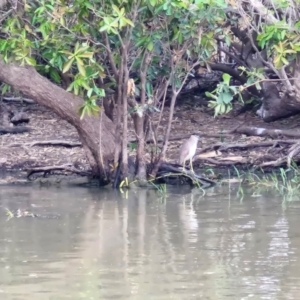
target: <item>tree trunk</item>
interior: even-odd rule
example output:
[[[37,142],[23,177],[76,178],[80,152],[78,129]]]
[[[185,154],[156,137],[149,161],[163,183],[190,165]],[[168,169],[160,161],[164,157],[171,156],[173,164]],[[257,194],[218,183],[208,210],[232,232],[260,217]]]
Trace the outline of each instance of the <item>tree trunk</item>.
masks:
[[[50,109],[63,119],[67,121],[76,128],[85,151],[94,175],[99,176],[105,180],[109,179],[108,173],[109,165],[113,160],[114,152],[116,145],[114,126],[113,122],[104,114],[102,114],[101,125],[99,127],[100,117],[85,116],[81,121],[78,111],[79,107],[84,103],[82,99],[64,90],[39,74],[34,68],[29,66],[21,67],[14,64],[7,64],[0,58],[0,80],[12,86],[20,91],[27,96],[33,99],[39,104],[44,106]],[[101,150],[100,147],[100,135],[101,137]]]
[[[147,176],[146,171],[146,164],[144,154],[145,156],[145,151],[144,147],[145,145],[144,124],[144,113],[143,111],[141,116],[137,113],[135,113],[133,117],[136,135],[137,135],[137,153],[136,157],[137,163],[137,174],[136,176],[138,180],[142,183],[146,181]]]
[[[272,83],[274,82],[263,82],[263,101],[261,106],[257,113],[265,122],[269,122],[274,121],[278,119],[288,117],[300,113],[300,56],[297,63],[294,66],[294,71],[292,76],[295,80],[290,80],[293,87],[295,91],[290,92],[282,82]]]

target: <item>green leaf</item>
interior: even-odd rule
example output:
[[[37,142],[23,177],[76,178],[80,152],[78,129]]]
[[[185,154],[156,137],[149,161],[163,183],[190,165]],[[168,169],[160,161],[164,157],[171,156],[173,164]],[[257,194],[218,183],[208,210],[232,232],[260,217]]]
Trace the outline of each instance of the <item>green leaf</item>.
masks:
[[[70,92],[74,89],[75,83],[73,83],[75,82],[71,83],[68,87],[66,91],[69,92]]]
[[[52,80],[53,80],[57,83],[60,83],[61,82],[61,78],[59,74],[55,69],[51,68],[49,73]]]
[[[233,98],[232,94],[227,92],[223,92],[225,93],[221,93],[220,95],[222,99],[222,103],[225,104],[227,104],[231,102]]]
[[[294,50],[285,50],[284,53],[287,54],[294,54],[297,52]]]
[[[289,64],[288,60],[284,57],[282,56],[281,58],[281,62],[286,65],[288,65]]]
[[[99,30],[100,32],[107,31],[111,28],[111,26],[107,24],[103,25],[102,28],[101,26]]]
[[[128,18],[124,18],[126,23],[131,26],[134,27],[134,23],[129,19]]]
[[[217,96],[212,94],[212,93],[206,91],[205,94],[207,97],[212,98],[216,100],[217,100],[218,97]]]
[[[222,75],[222,77],[224,82],[228,85],[230,85],[230,81],[231,77],[229,74],[225,73]]]
[[[72,59],[71,59],[65,63],[63,68],[62,72],[65,73],[70,70],[71,67],[73,63],[74,59],[73,57]]]
[[[114,4],[112,4],[112,9],[118,14],[120,14],[120,11],[118,7]]]
[[[87,109],[85,105],[84,105],[80,107],[79,110],[80,119],[82,120],[85,115],[87,111]]]
[[[2,89],[2,95],[3,95],[10,90],[10,85],[6,84],[3,84]]]
[[[152,52],[151,51],[153,50],[154,46],[153,41],[150,41],[147,46],[148,51]]]
[[[80,82],[82,87],[83,87],[87,90],[90,90],[90,86],[87,84],[89,83],[83,80]]]
[[[35,66],[36,66],[36,60],[34,58],[30,57],[26,57],[25,59],[28,65]]]
[[[257,82],[256,81],[255,86],[258,91],[262,89],[260,84],[261,83]]]
[[[96,88],[98,87],[94,88],[94,92],[100,97],[105,97],[106,93],[105,95],[105,90],[101,88]]]
[[[93,89],[92,88],[88,90],[87,94],[88,98],[90,98],[93,92]]]
[[[77,57],[84,58],[92,58],[94,54],[94,52],[85,52],[79,55],[77,55]]]
[[[77,66],[80,74],[85,77],[86,75],[86,71],[84,65],[84,63],[77,57],[76,56]]]
[[[220,105],[220,114],[224,114],[226,110],[225,104],[223,103],[221,104]]]
[[[220,114],[220,105],[217,105],[215,108],[215,112],[214,117],[215,117]]]

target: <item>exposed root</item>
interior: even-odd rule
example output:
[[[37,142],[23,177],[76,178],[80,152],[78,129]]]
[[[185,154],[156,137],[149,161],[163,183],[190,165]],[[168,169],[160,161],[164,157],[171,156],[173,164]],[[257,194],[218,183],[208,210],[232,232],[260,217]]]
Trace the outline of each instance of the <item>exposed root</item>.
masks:
[[[212,186],[216,184],[215,182],[201,175],[192,172],[188,169],[183,169],[183,167],[175,164],[170,164],[165,162],[161,164],[157,174],[156,180],[160,180],[162,179],[166,181],[168,183],[174,184],[179,183],[178,181],[179,177],[183,177],[186,178],[182,181],[188,181],[190,184],[197,185],[201,186],[203,188],[207,188]]]

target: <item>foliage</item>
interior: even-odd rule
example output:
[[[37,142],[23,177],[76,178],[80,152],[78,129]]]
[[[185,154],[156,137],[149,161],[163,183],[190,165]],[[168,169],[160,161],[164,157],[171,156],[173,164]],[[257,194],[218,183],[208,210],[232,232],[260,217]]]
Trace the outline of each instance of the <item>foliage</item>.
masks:
[[[287,24],[283,21],[270,25],[265,25],[260,33],[257,38],[258,44],[262,49],[267,48],[270,56],[274,57],[273,58],[273,62],[276,68],[280,68],[285,65],[288,65],[290,61],[295,59],[297,52],[300,52],[300,42],[299,31],[300,27],[297,26],[293,29]]]
[[[24,1],[23,11],[6,19],[1,29],[0,42],[0,53],[6,61],[17,60],[23,65],[28,64],[34,66],[42,74],[58,84],[62,84],[64,76],[72,80],[66,90],[80,96],[86,100],[80,110],[81,116],[88,112],[95,112],[96,99],[106,96],[104,90],[108,87],[117,88],[117,79],[113,71],[113,63],[118,71],[121,66],[124,43],[129,39],[131,44],[128,52],[130,71],[136,82],[140,82],[138,73],[146,51],[150,51],[152,58],[147,73],[147,95],[151,98],[156,83],[171,74],[170,57],[177,63],[175,80],[171,83],[179,86],[194,59],[206,60],[216,48],[216,43],[212,38],[219,24],[225,18],[224,9],[226,5],[223,0],[214,1],[200,0],[195,1],[179,0],[120,1],[122,0],[103,1],[73,0],[70,4],[63,0]],[[139,12],[135,17],[133,11]],[[104,43],[107,36],[108,44]],[[127,34],[132,29],[132,35]],[[112,61],[108,58],[111,53]]]
[[[300,172],[296,164],[294,164],[290,167],[285,169],[280,167],[277,171],[274,171],[271,174],[263,173],[263,176],[258,176],[252,172],[247,175],[247,181],[249,185],[256,188],[266,192],[267,191],[272,192],[276,191],[280,195],[282,196],[284,201],[294,201],[299,199],[299,190],[300,186],[299,182],[300,176]]]
[[[217,86],[217,87],[212,93],[208,92],[205,93],[207,97],[213,98],[214,100],[209,101],[209,107],[210,107],[214,108],[215,112],[215,116],[219,115],[220,114],[228,113],[232,108],[232,101],[235,94],[237,94],[238,90],[235,86],[231,86],[230,83],[231,76],[225,73],[224,73],[222,77],[223,77],[223,82],[220,82]]]
[[[120,0],[108,1],[74,0],[70,2],[50,0],[24,1],[23,8],[3,21],[0,33],[0,53],[6,61],[15,60],[23,64],[33,65],[39,72],[61,85],[65,76],[71,80],[66,90],[82,97],[86,100],[80,110],[81,114],[97,112],[97,99],[105,96],[105,90],[109,87],[116,89],[118,84],[117,76],[114,72],[114,65],[118,72],[124,59],[124,43],[130,42],[127,62],[130,69],[130,75],[138,85],[136,89],[137,96],[141,87],[139,73],[146,52],[151,53],[151,61],[147,71],[146,94],[149,99],[154,97],[157,83],[173,75],[171,85],[180,86],[195,60],[209,63],[217,49],[216,39],[222,39],[228,47],[235,38],[227,25],[245,27],[250,25],[246,22],[251,22],[251,28],[257,32],[256,42],[259,47],[267,50],[267,60],[278,70],[295,59],[300,50],[300,22],[290,14],[278,13],[290,9],[298,10],[297,5],[291,8],[285,0],[273,1],[271,10],[275,17],[272,23],[262,18],[257,23],[253,8],[244,9],[239,1],[227,3],[223,0],[197,0],[193,1],[183,0],[152,0],[126,1]],[[233,95],[239,94],[235,87],[230,87],[226,76],[213,93],[206,93],[212,100],[209,105],[215,109],[215,115],[229,112],[232,107]],[[225,11],[237,8],[241,8],[238,15],[234,15],[228,20]],[[172,71],[171,58],[177,67]]]

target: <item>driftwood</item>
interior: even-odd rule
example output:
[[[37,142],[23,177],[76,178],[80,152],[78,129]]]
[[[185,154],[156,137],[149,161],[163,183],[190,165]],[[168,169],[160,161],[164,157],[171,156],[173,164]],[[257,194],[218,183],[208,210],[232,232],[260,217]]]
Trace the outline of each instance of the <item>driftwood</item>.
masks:
[[[22,123],[29,123],[29,117],[25,112],[21,111],[22,112],[16,112],[13,117],[12,117],[10,121],[15,125]]]
[[[242,127],[235,128],[235,130],[231,132],[234,133],[244,134],[248,136],[263,136],[261,137],[269,136],[273,138],[279,137],[280,136],[289,137],[300,138],[300,131],[294,130],[275,129],[271,129],[255,127],[249,126],[251,127],[245,126],[240,126]]]
[[[27,178],[30,179],[30,176],[34,174],[34,173],[38,173],[43,172],[43,177],[44,177],[52,171],[65,171],[77,174],[82,176],[91,175],[88,172],[79,170],[75,168],[70,164],[64,164],[66,165],[50,166],[40,167],[28,168],[24,170],[27,171]]]
[[[287,166],[290,166],[292,161],[296,155],[298,155],[300,152],[300,143],[299,141],[290,147],[288,154],[283,157],[281,157],[276,160],[265,162],[259,165],[259,167],[269,167],[271,166],[276,167],[287,164]],[[294,161],[298,162],[300,159],[297,159]]]
[[[185,168],[184,170],[182,166],[175,164],[171,164],[165,162],[161,164],[157,174],[156,180],[158,181],[162,180],[166,182],[167,183],[175,184],[182,183],[178,180],[180,176],[185,182],[187,182],[193,185],[198,185],[202,187],[203,188],[207,188],[212,186],[216,184],[215,182],[211,180],[193,172],[191,172],[189,168]]]
[[[274,140],[272,141],[266,141],[258,143],[240,143],[232,144],[234,143],[229,144],[225,143],[217,143],[204,148],[197,152],[197,154],[204,153],[211,150],[216,150],[225,151],[233,149],[247,149],[261,147],[275,147],[282,144],[282,145],[286,144],[287,145],[292,145],[298,142],[295,140]]]
[[[0,134],[13,134],[29,132],[31,131],[31,129],[27,127],[0,127]]]
[[[296,143],[298,144],[293,145],[290,149],[290,151],[287,156],[287,163],[289,167],[291,165],[291,161],[294,157],[295,156],[299,154],[300,152],[300,142]]]
[[[222,160],[222,161],[211,158],[206,158],[202,159],[212,164],[220,166],[230,166],[241,163],[245,163],[246,162],[247,164],[247,160],[241,161],[237,161],[227,160],[226,162],[226,159]]]
[[[264,161],[257,166],[260,167],[276,167],[287,164],[286,165],[290,166],[292,160],[295,160],[297,163],[300,159],[295,159],[295,156],[300,153],[300,142],[297,140],[275,140],[273,141],[264,141],[260,143],[239,143],[235,144],[217,143],[209,146],[197,152],[196,157],[200,154],[206,154],[207,152],[207,157],[203,155],[197,158],[196,160],[200,160],[206,162],[210,164],[221,166],[232,166],[237,164],[250,165],[257,165],[253,161],[253,157],[252,159],[245,155],[239,159],[234,159],[230,156],[226,157],[222,156],[222,152],[226,152],[234,149],[247,150],[253,148],[265,147],[270,147],[266,153],[273,151],[273,154],[267,154],[263,153],[260,155],[254,158],[254,161]],[[274,161],[274,153],[276,147],[280,147],[280,151],[276,151],[284,154],[279,158]],[[216,154],[214,155],[210,155],[209,151]]]
[[[30,104],[34,104],[35,103],[34,100],[26,98],[20,97],[5,97],[1,98],[5,101],[12,102],[18,102],[22,103],[22,102]]]
[[[201,137],[215,138],[230,137],[230,132],[222,132],[218,134],[211,134],[199,133],[201,139]],[[177,141],[187,139],[189,138],[191,134],[184,134],[186,135],[182,135],[171,137],[170,136],[169,141]],[[154,143],[153,139],[152,138],[148,138],[145,142],[148,144]],[[129,143],[136,143],[137,141],[138,140],[134,138],[129,140]],[[157,143],[162,143],[165,141],[161,138],[159,138],[158,140],[157,138]]]
[[[26,114],[22,112],[18,112],[14,106],[13,106],[9,108],[5,105],[3,103],[1,104],[0,105],[0,134],[15,134],[20,133],[29,132],[31,129],[27,127],[14,127],[13,125],[25,122],[28,123],[29,119],[26,115]]]
[[[83,145],[79,142],[66,141],[58,140],[50,140],[48,141],[35,141],[27,143],[14,143],[7,146],[10,147],[18,147],[27,146],[31,147],[36,146],[53,146],[72,147],[80,147]],[[16,128],[18,128],[17,126]]]

